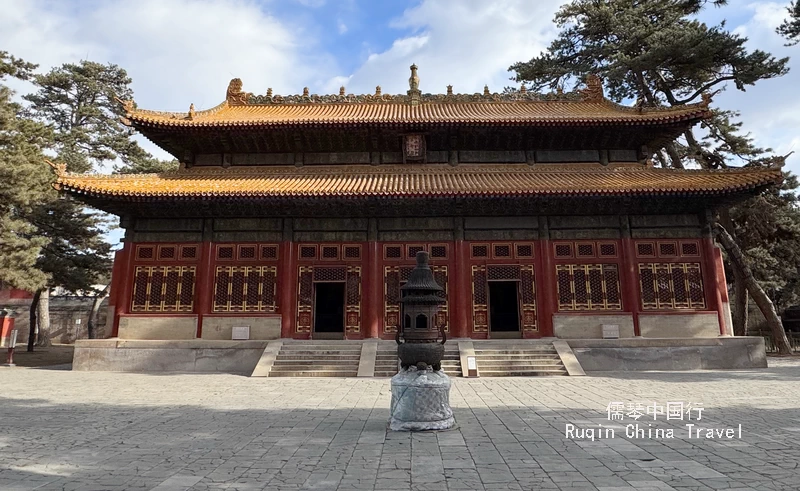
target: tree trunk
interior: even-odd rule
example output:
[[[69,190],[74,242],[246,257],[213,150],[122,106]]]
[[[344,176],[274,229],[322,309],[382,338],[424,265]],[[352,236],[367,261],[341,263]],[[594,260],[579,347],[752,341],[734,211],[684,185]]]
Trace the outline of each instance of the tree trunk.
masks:
[[[743,274],[738,264],[729,258],[728,262],[731,268],[733,274],[734,300],[732,307],[732,318],[734,331],[734,335],[739,336],[745,336],[747,332],[749,312],[748,311],[748,303],[749,297]],[[719,211],[719,217],[721,224],[731,236],[736,244],[735,226],[727,208]]]
[[[38,309],[39,325],[38,335],[36,341],[36,345],[40,347],[50,347],[52,344],[50,337],[50,326],[49,303],[49,288],[42,289],[42,292],[39,301]]]
[[[38,306],[42,292],[41,288],[35,292],[29,310],[29,331],[27,347],[27,352],[33,352],[35,343],[37,322],[37,316]]]
[[[741,250],[727,231],[721,224],[715,224],[714,229],[717,236],[728,253],[729,257],[733,263],[736,263],[743,275],[743,279],[747,289],[764,316],[771,330],[774,343],[780,354],[787,355],[791,355],[792,351],[788,339],[772,302],[758,283],[753,276],[752,272],[746,262]]]
[[[747,292],[747,288],[743,279],[739,276],[734,267],[734,280],[732,316],[734,333],[735,336],[744,336],[747,334],[748,308],[747,310],[749,296]]]
[[[96,339],[96,327],[97,319],[101,303],[108,295],[110,286],[110,282],[102,291],[95,295],[89,317],[87,324],[88,338],[91,339]]]

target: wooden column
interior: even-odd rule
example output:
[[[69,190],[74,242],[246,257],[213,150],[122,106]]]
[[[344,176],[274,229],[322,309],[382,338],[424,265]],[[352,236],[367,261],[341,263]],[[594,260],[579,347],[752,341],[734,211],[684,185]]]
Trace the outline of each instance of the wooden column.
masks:
[[[131,253],[132,245],[127,242],[123,242],[123,248],[115,252],[111,278],[111,284],[109,294],[109,306],[113,307],[113,317],[106,320],[107,323],[111,322],[111,336],[117,336],[119,323],[119,315],[124,312],[127,313],[129,308],[129,303],[125,301],[123,297],[126,284],[132,282],[132,278],[127,275],[128,265],[128,257]]]
[[[468,316],[472,309],[471,291],[471,276],[468,245],[464,240],[463,218],[457,216],[454,220],[455,241],[453,247],[453,275],[450,294],[452,306],[450,335],[454,338],[466,338],[470,337],[469,327],[470,323]]]
[[[553,315],[556,311],[556,280],[551,242],[550,243],[549,225],[546,216],[539,216],[539,238],[535,252],[538,257],[536,264],[535,279],[537,290],[537,302],[539,329],[541,336],[546,337],[554,336]]]
[[[383,294],[381,264],[381,252],[377,234],[377,219],[369,218],[367,241],[365,245],[365,270],[362,299],[364,307],[363,321],[365,338],[378,338],[380,330],[380,321],[382,314],[382,298]]]
[[[121,226],[126,229],[124,240],[124,247],[125,253],[121,270],[123,273],[121,295],[118,302],[119,314],[115,313],[115,321],[112,333],[112,337],[118,337],[119,323],[120,316],[130,312],[134,282],[134,260],[136,252],[136,245],[133,239],[133,223],[124,218],[121,222]]]
[[[296,260],[296,253],[294,249],[292,220],[288,218],[284,219],[283,238],[280,250],[279,279],[280,277],[279,288],[280,293],[279,302],[279,309],[281,316],[281,338],[287,338],[294,337],[296,319],[297,299],[297,280],[298,270]]]
[[[634,336],[641,336],[639,321],[639,316],[641,311],[640,302],[638,275],[636,269],[637,267],[635,245],[631,237],[630,224],[628,215],[622,215],[620,218],[620,229],[622,238],[621,243],[621,257],[622,261],[621,266],[623,270],[621,276],[621,285],[623,306],[624,310],[629,311],[632,315],[634,332]]]

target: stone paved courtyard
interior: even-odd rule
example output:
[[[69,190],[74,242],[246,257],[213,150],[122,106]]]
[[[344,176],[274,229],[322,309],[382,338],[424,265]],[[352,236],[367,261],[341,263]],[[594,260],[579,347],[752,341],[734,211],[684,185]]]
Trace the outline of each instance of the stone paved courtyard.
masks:
[[[0,370],[0,488],[4,490],[149,490],[168,491],[188,489],[289,490],[412,489],[416,490],[579,489],[617,490],[800,489],[800,362],[777,359],[768,370],[616,374],[578,378],[561,377],[454,380],[451,398],[459,429],[429,434],[386,433],[390,395],[388,379],[255,379],[230,375],[147,375],[17,368]],[[628,438],[624,426],[636,422],[625,412],[623,421],[608,421],[607,407],[611,401],[665,405],[667,401],[703,404],[702,420],[690,422],[703,427],[736,428],[734,439],[689,438],[684,421],[646,415],[638,420],[640,428],[674,429],[674,438]],[[564,438],[568,423],[579,429],[612,428],[615,438]]]

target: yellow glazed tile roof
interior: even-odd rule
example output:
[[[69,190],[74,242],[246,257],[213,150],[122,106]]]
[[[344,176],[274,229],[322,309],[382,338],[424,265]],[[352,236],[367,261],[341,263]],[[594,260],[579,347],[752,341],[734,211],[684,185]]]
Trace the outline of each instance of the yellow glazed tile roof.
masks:
[[[558,126],[603,125],[654,125],[697,121],[710,116],[707,97],[701,103],[672,108],[647,108],[621,106],[605,99],[599,79],[590,76],[587,88],[576,92],[543,95],[524,91],[507,94],[489,93],[488,88],[481,94],[423,94],[418,90],[410,90],[407,95],[383,95],[378,87],[375,94],[361,95],[346,95],[343,88],[339,95],[309,95],[307,88],[302,95],[281,96],[272,94],[271,88],[266,95],[255,95],[241,91],[242,82],[238,79],[231,80],[224,103],[208,110],[195,111],[193,104],[186,113],[162,112],[138,109],[131,101],[125,102],[125,123],[141,129],[218,128],[269,128],[287,126],[382,125],[425,124]]]
[[[775,167],[719,170],[682,170],[662,169],[633,165],[615,165],[604,167],[597,164],[567,165],[551,164],[530,166],[525,164],[468,164],[455,167],[444,165],[397,165],[375,166],[361,165],[223,169],[197,168],[164,174],[134,175],[89,175],[61,174],[55,184],[56,188],[75,194],[112,199],[135,200],[185,198],[318,198],[344,197],[453,197],[607,195],[717,195],[734,193],[774,184],[782,179],[781,169]]]

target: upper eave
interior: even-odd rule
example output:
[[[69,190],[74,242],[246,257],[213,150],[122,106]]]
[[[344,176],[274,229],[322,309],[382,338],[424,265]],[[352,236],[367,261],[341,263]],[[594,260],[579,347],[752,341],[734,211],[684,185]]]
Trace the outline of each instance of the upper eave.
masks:
[[[231,80],[225,101],[210,110],[195,111],[192,105],[187,113],[149,111],[136,108],[132,102],[125,103],[126,123],[144,132],[151,130],[175,131],[212,129],[235,130],[310,127],[378,127],[425,126],[525,126],[529,127],[594,126],[664,126],[678,123],[692,124],[710,116],[709,99],[704,98],[702,103],[666,108],[627,107],[605,100],[599,78],[590,77],[585,89],[569,93],[541,94],[523,91],[505,94],[489,93],[487,88],[483,94],[423,94],[418,90],[410,90],[407,95],[383,95],[378,88],[375,94],[361,95],[344,95],[344,89],[337,95],[310,95],[306,89],[303,95],[284,96],[268,94],[263,96],[242,92],[240,79]]]

